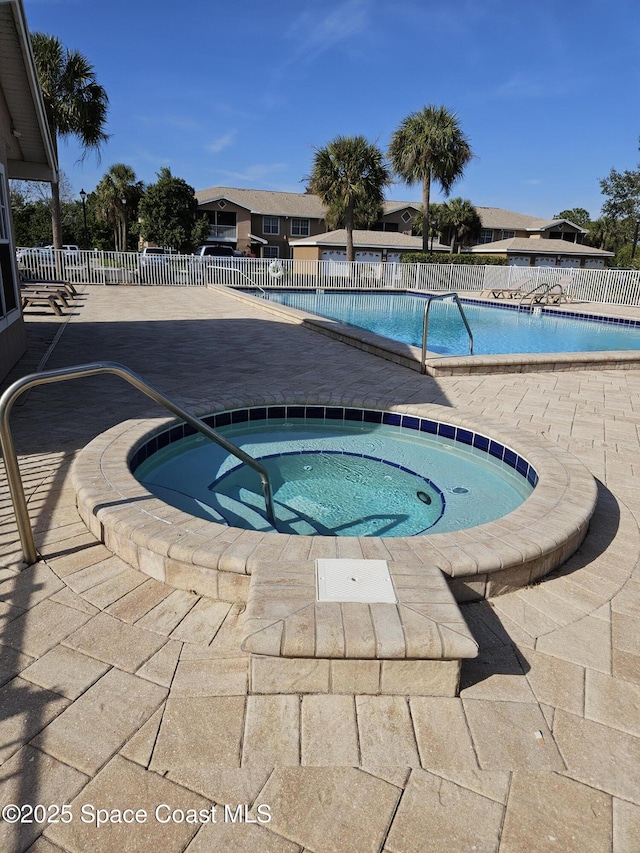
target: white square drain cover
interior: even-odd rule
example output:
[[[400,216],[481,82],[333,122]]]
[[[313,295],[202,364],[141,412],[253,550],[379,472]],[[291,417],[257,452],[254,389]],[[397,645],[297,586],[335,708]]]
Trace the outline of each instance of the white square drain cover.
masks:
[[[376,603],[396,603],[397,599],[386,560],[349,559],[316,559],[317,601]]]

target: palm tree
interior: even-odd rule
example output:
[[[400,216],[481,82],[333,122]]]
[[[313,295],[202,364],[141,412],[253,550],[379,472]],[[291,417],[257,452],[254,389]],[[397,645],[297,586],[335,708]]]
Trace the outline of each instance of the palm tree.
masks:
[[[381,151],[362,136],[346,137],[338,136],[325,147],[316,149],[309,185],[310,191],[318,195],[335,220],[342,219],[346,230],[346,241],[347,261],[354,261],[353,232],[356,220],[361,216],[370,217],[372,211],[378,209],[382,203],[384,187],[390,182],[390,175]]]
[[[451,252],[456,251],[459,255],[463,245],[467,245],[477,241],[480,235],[482,224],[477,210],[469,200],[460,198],[454,198],[442,205],[443,224],[451,230]]]
[[[449,195],[452,185],[463,175],[465,167],[474,156],[466,137],[461,130],[457,117],[445,108],[430,105],[404,119],[392,137],[389,149],[389,155],[393,169],[399,177],[409,184],[422,182],[422,200],[425,222],[423,229],[423,251],[427,253],[430,227],[429,218],[430,214],[429,207],[431,182],[435,179],[439,183],[445,195]]]
[[[31,37],[35,62],[43,97],[47,119],[56,154],[58,147],[58,138],[65,138],[72,135],[78,137],[86,155],[89,150],[98,151],[108,137],[104,130],[108,103],[108,98],[104,88],[97,83],[93,67],[81,53],[65,48],[56,37],[34,32]],[[51,184],[53,244],[57,249],[62,246],[62,235],[59,184],[55,182]]]
[[[128,223],[131,217],[136,215],[137,206],[143,193],[143,183],[136,180],[135,170],[124,164],[120,163],[112,166],[104,176],[95,189],[95,207],[97,216],[111,225],[114,232],[114,246],[116,251],[127,251]]]
[[[433,244],[435,239],[439,239],[442,231],[445,226],[444,218],[444,204],[430,203],[429,208],[428,227],[429,251],[433,253]],[[422,207],[421,206],[412,223],[412,233],[417,236],[422,236],[425,225],[425,219]]]

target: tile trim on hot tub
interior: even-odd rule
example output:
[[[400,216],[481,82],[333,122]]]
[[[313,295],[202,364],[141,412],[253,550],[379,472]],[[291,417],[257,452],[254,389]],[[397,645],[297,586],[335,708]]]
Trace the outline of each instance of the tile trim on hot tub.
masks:
[[[309,406],[297,405],[286,405],[266,407],[247,406],[207,415],[202,417],[203,422],[214,429],[234,424],[274,419],[301,418],[311,418],[321,420],[333,420],[338,419],[394,426],[444,437],[489,454],[517,472],[535,488],[539,475],[527,459],[507,445],[493,439],[483,433],[440,420],[384,410],[367,409],[358,407],[320,406],[314,404]],[[132,471],[167,444],[195,434],[193,427],[183,423],[181,433],[179,425],[157,434],[137,450],[130,462]],[[167,442],[162,437],[167,434],[171,436]],[[259,418],[257,413],[265,413],[265,417]]]

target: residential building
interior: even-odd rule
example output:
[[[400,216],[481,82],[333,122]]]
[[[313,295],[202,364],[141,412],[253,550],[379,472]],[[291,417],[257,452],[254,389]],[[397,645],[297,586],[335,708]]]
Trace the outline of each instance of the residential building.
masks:
[[[222,187],[214,187],[196,192],[200,210],[208,215],[210,222],[209,242],[228,242],[233,248],[258,256],[272,258],[292,258],[292,243],[302,239],[316,237],[327,232],[325,207],[317,196],[309,193],[293,193]],[[410,234],[414,217],[419,208],[418,203],[408,202],[385,201],[381,219],[373,228],[377,231]]]
[[[225,242],[242,251],[258,256],[271,258],[346,259],[346,233],[343,229],[327,232],[325,207],[316,195],[223,187],[213,187],[196,193],[200,208],[210,219],[209,242]],[[476,207],[483,225],[478,244],[464,251],[503,256],[510,265],[603,267],[614,254],[584,245],[586,230],[564,219],[548,220],[493,207]],[[412,225],[421,206],[416,202],[384,201],[382,217],[369,231],[357,231],[354,240],[357,260],[394,262],[408,251],[421,251],[423,239],[412,236]],[[449,246],[436,241],[433,247],[434,252],[451,251]]]
[[[470,248],[471,252],[505,257],[510,265],[523,266],[545,266],[601,268],[615,255],[583,244],[589,231],[565,219],[547,220],[497,208],[477,207],[482,223],[482,229],[478,244]]]
[[[45,116],[22,0],[4,0],[0,5],[0,286],[0,378],[4,377],[23,354],[26,347],[26,337],[20,305],[20,298],[15,256],[15,242],[9,200],[8,178],[51,182],[56,179],[57,163]]]
[[[382,230],[354,230],[353,236],[355,260],[373,263],[382,262],[399,262],[405,253],[422,251],[422,238],[392,231]],[[330,260],[341,261],[346,260],[346,229],[341,229],[290,242],[294,259],[299,260]],[[435,242],[433,250],[439,252],[449,252],[449,247]]]

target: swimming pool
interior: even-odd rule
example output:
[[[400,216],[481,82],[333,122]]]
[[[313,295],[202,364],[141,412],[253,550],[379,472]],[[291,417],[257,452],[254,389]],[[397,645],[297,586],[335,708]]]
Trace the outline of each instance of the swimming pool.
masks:
[[[474,336],[474,355],[487,355],[521,353],[557,353],[640,350],[640,327],[630,321],[577,319],[571,316],[548,312],[531,314],[526,308],[518,312],[511,307],[492,307],[465,300],[464,309]],[[423,297],[405,293],[354,293],[282,291],[269,291],[267,297],[270,301],[296,308],[324,317],[338,320],[397,341],[417,346],[421,346],[425,301]],[[451,301],[438,300],[432,303],[430,311],[428,350],[443,355],[468,355],[469,340],[457,308]]]

